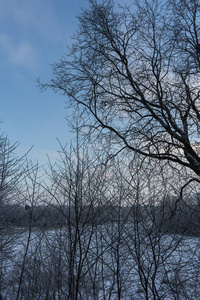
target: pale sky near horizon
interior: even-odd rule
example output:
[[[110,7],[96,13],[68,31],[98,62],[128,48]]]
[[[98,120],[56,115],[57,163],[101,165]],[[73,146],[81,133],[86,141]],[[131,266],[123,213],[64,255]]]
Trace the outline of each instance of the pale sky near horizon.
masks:
[[[81,11],[81,7],[86,8],[88,4],[87,0],[0,0],[0,81],[1,93],[0,98],[1,108],[0,119],[3,123],[0,124],[0,133],[4,132],[8,137],[12,143],[18,141],[21,145],[16,151],[18,155],[22,155],[33,145],[34,147],[28,156],[35,161],[37,158],[41,165],[47,161],[46,153],[54,160],[57,156],[57,151],[59,147],[56,137],[64,144],[73,138],[65,118],[67,113],[65,109],[65,98],[56,94],[51,90],[41,93],[36,83],[36,79],[40,77],[41,81],[46,82],[51,78],[52,73],[51,68],[51,64],[59,60],[66,52],[66,47],[71,41],[71,37],[77,28],[78,21],[76,17]]]

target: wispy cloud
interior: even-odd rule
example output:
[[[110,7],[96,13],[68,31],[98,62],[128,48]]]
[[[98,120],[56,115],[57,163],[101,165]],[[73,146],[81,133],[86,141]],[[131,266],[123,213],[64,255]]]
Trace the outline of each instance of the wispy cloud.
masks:
[[[64,48],[66,44],[66,28],[64,23],[59,19],[59,15],[55,1],[47,0],[40,1],[40,0],[31,1],[23,0],[12,0],[6,1],[0,0],[0,52],[2,58],[7,60],[10,63],[17,66],[32,69],[39,68],[47,56],[53,54],[56,49]]]
[[[8,36],[4,34],[0,34],[0,48],[4,53],[9,62],[15,65],[28,68],[30,69],[35,68],[36,64],[36,54],[32,46],[27,42],[22,41],[18,42],[18,43],[11,40],[12,39]]]
[[[30,31],[39,37],[44,38],[47,40],[56,40],[64,38],[61,28],[62,26],[59,19],[55,12],[55,5],[54,1],[46,0],[41,1],[39,0],[32,1],[22,0],[21,1],[15,0],[4,1],[0,0],[0,17],[5,17],[9,18],[11,22],[13,22],[25,32],[30,32]]]

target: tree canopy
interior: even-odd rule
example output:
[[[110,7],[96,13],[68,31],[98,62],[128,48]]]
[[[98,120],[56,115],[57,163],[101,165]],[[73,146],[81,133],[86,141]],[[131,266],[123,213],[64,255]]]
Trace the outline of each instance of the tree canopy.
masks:
[[[73,40],[73,44],[66,55],[57,63],[53,65],[53,79],[47,84],[41,86],[44,88],[51,87],[57,92],[67,95],[71,106],[80,106],[82,115],[89,116],[88,124],[100,135],[105,136],[109,135],[114,143],[118,144],[117,152],[122,149],[128,149],[149,157],[173,162],[191,169],[199,176],[200,172],[199,140],[200,130],[200,10],[200,4],[198,0],[178,0],[161,2],[154,0],[135,1],[132,6],[118,7],[110,0],[97,1],[91,0],[89,8],[82,11],[79,17],[79,28]]]

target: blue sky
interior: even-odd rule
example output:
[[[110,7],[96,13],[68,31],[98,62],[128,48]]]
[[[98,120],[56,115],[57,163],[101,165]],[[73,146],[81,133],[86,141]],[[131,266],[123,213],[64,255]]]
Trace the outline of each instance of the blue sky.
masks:
[[[20,146],[16,152],[22,156],[33,144],[34,147],[28,156],[35,161],[37,158],[41,164],[46,163],[46,152],[53,161],[56,158],[59,147],[56,137],[64,144],[70,141],[73,137],[65,119],[67,113],[65,109],[65,98],[55,94],[50,90],[40,94],[36,81],[39,76],[43,82],[47,82],[51,77],[51,63],[58,61],[66,51],[66,45],[70,43],[70,37],[76,30],[78,22],[76,17],[81,11],[80,7],[85,7],[89,4],[86,0],[0,0],[0,87],[1,91],[0,98],[1,108],[0,119],[3,123],[0,126],[0,130],[6,134],[12,143],[19,141]]]

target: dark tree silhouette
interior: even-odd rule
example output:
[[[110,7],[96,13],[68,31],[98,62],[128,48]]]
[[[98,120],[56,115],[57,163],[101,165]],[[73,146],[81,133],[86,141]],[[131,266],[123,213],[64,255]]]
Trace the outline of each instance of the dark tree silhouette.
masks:
[[[83,11],[79,18],[79,31],[74,37],[74,43],[66,56],[53,66],[53,78],[49,83],[44,85],[40,83],[41,88],[51,87],[57,92],[67,95],[71,106],[77,106],[82,107],[81,114],[85,116],[84,124],[88,125],[104,139],[110,135],[114,150],[113,155],[124,149],[136,152],[148,157],[175,163],[187,167],[199,176],[200,172],[199,139],[200,129],[199,125],[200,117],[200,91],[199,87],[200,69],[199,33],[200,29],[200,3],[196,0],[181,0],[159,2],[150,0],[136,1],[133,6],[116,9],[113,1],[108,0],[102,1],[91,0],[89,8]]]

